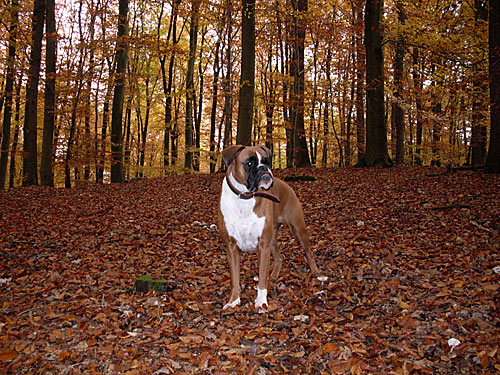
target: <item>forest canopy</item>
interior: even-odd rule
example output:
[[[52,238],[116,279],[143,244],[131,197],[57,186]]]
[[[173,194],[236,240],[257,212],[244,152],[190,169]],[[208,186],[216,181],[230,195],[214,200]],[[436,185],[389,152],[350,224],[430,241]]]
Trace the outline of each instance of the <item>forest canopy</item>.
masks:
[[[112,181],[112,169],[120,177],[114,181],[188,171],[215,172],[222,168],[221,149],[236,142],[238,131],[246,132],[250,143],[267,145],[274,153],[273,167],[346,166],[360,164],[370,142],[371,88],[367,83],[373,63],[369,52],[372,32],[378,34],[381,69],[374,82],[381,82],[382,110],[378,110],[379,136],[386,140],[386,162],[417,165],[482,166],[486,161],[490,131],[490,98],[488,21],[499,16],[496,1],[407,0],[366,1],[362,0],[218,1],[192,0],[187,1],[85,0],[60,1],[42,0],[4,0],[0,12],[0,103],[2,127],[2,159],[0,163],[0,182],[4,186],[38,184],[69,187],[87,183]],[[366,28],[372,5],[379,16],[376,26]]]

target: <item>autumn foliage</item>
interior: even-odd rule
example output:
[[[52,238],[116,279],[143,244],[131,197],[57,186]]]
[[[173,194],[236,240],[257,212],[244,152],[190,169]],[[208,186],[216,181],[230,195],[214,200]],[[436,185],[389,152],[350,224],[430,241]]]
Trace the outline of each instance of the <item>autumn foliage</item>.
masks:
[[[279,374],[491,374],[500,371],[498,290],[500,278],[499,237],[500,224],[500,177],[467,171],[453,173],[437,168],[416,167],[383,169],[325,169],[277,172],[280,177],[300,173],[314,174],[318,180],[290,182],[302,201],[318,264],[329,279],[322,283],[310,274],[299,245],[285,228],[280,231],[279,243],[285,257],[281,275],[271,289],[269,313],[258,314],[253,309],[256,263],[255,253],[242,256],[242,305],[231,312],[221,311],[230,287],[225,252],[216,230],[216,210],[222,175],[187,175],[139,180],[129,184],[94,186],[69,190],[34,187],[0,191],[0,372],[22,374]],[[147,276],[167,280],[172,289],[163,295],[137,293],[133,289],[135,277]]]

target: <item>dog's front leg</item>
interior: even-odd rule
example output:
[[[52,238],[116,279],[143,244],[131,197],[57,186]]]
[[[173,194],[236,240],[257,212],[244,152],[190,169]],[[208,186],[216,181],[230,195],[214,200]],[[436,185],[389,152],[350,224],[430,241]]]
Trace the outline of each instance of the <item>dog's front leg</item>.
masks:
[[[257,291],[257,296],[255,302],[255,309],[260,313],[265,312],[264,304],[267,306],[267,282],[269,269],[270,257],[270,253],[271,251],[269,242],[260,240],[258,246],[259,268],[258,286]]]
[[[222,308],[225,310],[229,308],[234,308],[235,306],[240,304],[240,251],[235,242],[230,240],[227,245],[227,255],[229,266],[231,281],[231,296],[229,302]]]

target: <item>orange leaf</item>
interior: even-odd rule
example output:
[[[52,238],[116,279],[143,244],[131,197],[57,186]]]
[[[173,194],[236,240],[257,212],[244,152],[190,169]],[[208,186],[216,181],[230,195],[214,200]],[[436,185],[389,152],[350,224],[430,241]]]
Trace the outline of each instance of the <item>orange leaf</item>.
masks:
[[[8,350],[0,352],[0,360],[3,361],[10,361],[14,360],[17,356],[18,354],[16,351],[12,350]]]
[[[331,353],[339,350],[338,346],[332,343],[333,342],[329,342],[324,345],[323,345],[322,349],[324,353]]]
[[[69,356],[70,356],[70,353],[67,351],[62,351],[60,354],[60,360],[62,361]]]

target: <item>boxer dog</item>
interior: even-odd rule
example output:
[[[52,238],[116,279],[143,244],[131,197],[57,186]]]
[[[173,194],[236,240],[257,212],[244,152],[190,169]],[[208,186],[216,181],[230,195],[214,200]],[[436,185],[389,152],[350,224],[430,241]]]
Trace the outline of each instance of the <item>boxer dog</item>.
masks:
[[[287,224],[304,249],[310,267],[313,272],[319,272],[310,248],[309,237],[304,219],[302,207],[296,195],[289,185],[278,178],[274,178],[270,169],[271,165],[271,153],[269,149],[263,146],[248,147],[239,145],[234,145],[223,150],[222,156],[227,168],[226,175],[223,182],[218,215],[219,230],[222,238],[226,245],[231,281],[231,295],[229,301],[222,309],[233,308],[240,303],[240,252],[258,251],[258,260],[259,266],[257,296],[255,302],[256,311],[264,312],[267,304],[267,282],[270,263],[270,255],[273,254],[274,264],[270,279],[276,279],[280,271],[283,258],[278,249],[276,239],[277,231],[281,224]]]

